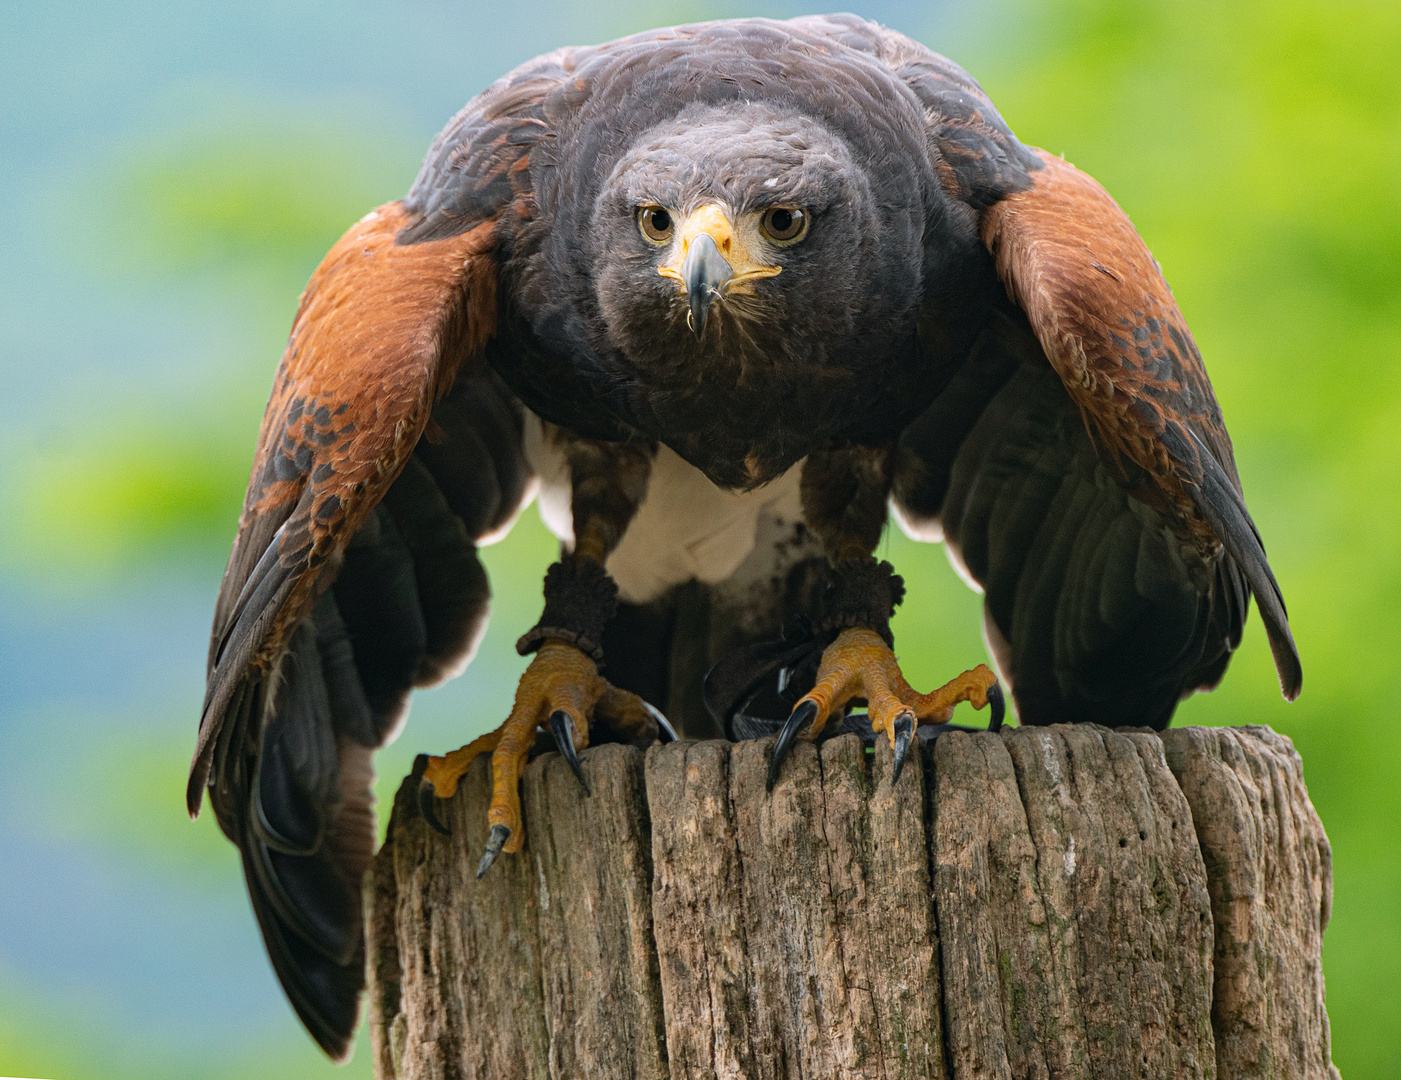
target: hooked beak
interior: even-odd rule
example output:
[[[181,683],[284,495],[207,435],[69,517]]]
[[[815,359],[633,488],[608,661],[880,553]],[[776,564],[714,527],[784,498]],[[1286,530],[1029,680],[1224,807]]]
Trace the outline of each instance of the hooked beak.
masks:
[[[709,233],[701,232],[690,244],[681,269],[689,306],[688,325],[699,340],[703,335],[708,311],[712,302],[722,296],[722,288],[734,277],[732,267],[721,253],[713,237]]]
[[[781,266],[763,264],[751,255],[744,232],[738,232],[721,206],[712,204],[697,209],[682,223],[673,261],[658,267],[659,273],[677,283],[686,293],[688,308],[687,324],[698,339],[702,339],[711,303],[723,298],[743,283],[781,273]]]

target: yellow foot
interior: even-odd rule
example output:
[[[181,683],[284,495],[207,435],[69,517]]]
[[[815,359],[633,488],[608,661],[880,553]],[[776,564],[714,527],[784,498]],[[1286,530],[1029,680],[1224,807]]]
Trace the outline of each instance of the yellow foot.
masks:
[[[797,703],[779,735],[770,764],[767,783],[771,790],[782,763],[801,730],[808,739],[816,739],[832,713],[855,698],[865,698],[873,731],[886,733],[894,751],[893,783],[898,779],[918,724],[947,724],[957,703],[968,700],[977,709],[993,704],[993,728],[999,725],[1005,704],[996,677],[984,663],[962,674],[928,695],[915,692],[903,677],[894,654],[879,635],[867,628],[853,628],[843,631],[823,653],[815,687]]]
[[[519,779],[539,727],[549,726],[561,752],[587,791],[577,751],[589,745],[589,720],[603,723],[611,734],[624,739],[654,739],[663,734],[674,740],[677,736],[662,714],[638,696],[612,686],[598,674],[596,663],[580,650],[564,643],[550,642],[542,646],[520,680],[510,716],[500,728],[444,756],[421,756],[414,769],[420,776],[419,803],[427,821],[441,832],[447,832],[437,817],[433,800],[452,797],[472,761],[481,753],[492,752],[493,795],[488,814],[490,833],[477,874],[479,878],[501,852],[517,852],[524,842],[519,795]]]

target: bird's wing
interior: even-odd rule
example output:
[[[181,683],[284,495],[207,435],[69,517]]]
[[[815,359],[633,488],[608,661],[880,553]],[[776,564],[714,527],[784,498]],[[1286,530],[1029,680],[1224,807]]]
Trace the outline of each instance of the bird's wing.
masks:
[[[368,214],[333,247],[307,285],[267,408],[239,527],[216,606],[203,711],[186,800],[196,814],[207,787],[221,828],[240,847],[252,903],[278,976],[303,1022],[331,1057],[348,1055],[363,976],[359,881],[375,842],[370,754],[395,733],[411,688],[438,681],[466,662],[484,628],[489,590],[474,545],[508,523],[527,495],[530,476],[523,452],[521,407],[484,360],[484,347],[496,328],[498,250],[531,211],[527,157],[547,132],[538,114],[541,97],[569,76],[569,55],[553,53],[515,71],[469,103],[435,145],[409,197]]]
[[[1292,700],[1300,690],[1302,674],[1283,599],[1242,496],[1231,444],[1198,348],[1158,266],[1125,214],[1096,181],[1057,157],[1038,150],[1044,168],[1031,174],[1031,187],[1008,195],[983,213],[980,231],[1009,294],[1024,312],[1046,356],[1079,411],[1102,459],[1118,468],[1124,480],[1135,474],[1143,494],[1206,554],[1219,543],[1253,589],[1264,620],[1284,694]]]
[[[434,679],[477,640],[488,593],[472,540],[416,446],[431,416],[449,416],[458,398],[484,396],[480,353],[495,321],[494,272],[489,252],[489,225],[453,238],[414,245],[398,244],[395,235],[411,220],[400,204],[390,204],[365,217],[331,250],[305,292],[267,409],[240,525],[216,607],[205,700],[187,796],[190,813],[197,813],[206,785],[221,828],[240,848],[252,903],[277,973],[300,1017],[331,1056],[347,1054],[362,976],[359,880],[374,847],[371,752],[392,734],[411,685]],[[492,469],[481,476],[501,486]]]
[[[897,480],[896,509],[915,532],[941,531],[954,555],[986,595],[987,633],[1026,719],[1166,723],[1178,696],[1218,681],[1239,638],[1251,589],[1258,598],[1286,698],[1297,696],[1302,674],[1279,589],[1242,498],[1231,446],[1198,350],[1159,269],[1123,212],[1094,181],[1059,159],[1019,144],[977,83],[950,61],[891,31],[870,31],[877,50],[924,107],[935,180],[950,202],[970,213],[1012,304],[995,304],[990,325],[955,371],[939,370],[940,397],[900,440],[909,463]]]

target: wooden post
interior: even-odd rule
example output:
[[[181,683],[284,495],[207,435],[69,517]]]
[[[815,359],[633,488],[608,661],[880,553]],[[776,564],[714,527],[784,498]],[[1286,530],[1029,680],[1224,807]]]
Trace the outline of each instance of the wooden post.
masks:
[[[772,742],[684,742],[647,749],[601,745],[582,754],[593,797],[586,797],[558,754],[533,760],[522,779],[528,843],[477,882],[472,875],[484,841],[490,764],[479,759],[448,809],[453,837],[437,835],[418,816],[408,784],[398,794],[388,839],[367,880],[372,1047],[379,1080],[792,1078],[1333,1077],[1319,954],[1331,903],[1331,853],[1290,741],[1263,727],[1120,732],[1084,725],[946,734],[911,760],[892,789],[888,746],[868,754],[853,735],[797,746],[771,796],[763,785]]]

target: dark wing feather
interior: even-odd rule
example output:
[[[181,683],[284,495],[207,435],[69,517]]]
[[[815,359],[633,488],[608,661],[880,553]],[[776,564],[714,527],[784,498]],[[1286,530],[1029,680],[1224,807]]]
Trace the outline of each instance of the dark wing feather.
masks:
[[[951,554],[984,591],[987,640],[1015,694],[1023,723],[1093,722],[1164,727],[1184,689],[1214,685],[1239,637],[1243,608],[1238,570],[1225,559],[1213,571],[1183,547],[1166,516],[1139,501],[1098,454],[1056,373],[1043,362],[1028,362],[1013,319],[986,335],[950,388],[900,439],[906,465],[899,471],[895,502],[913,532],[938,522]]]
[[[496,316],[493,222],[422,244],[401,244],[398,234],[417,219],[397,203],[369,214],[332,249],[306,289],[267,410],[242,519],[216,608],[204,711],[187,796],[193,814],[207,786],[220,826],[241,849],[252,904],[277,974],[299,1016],[326,1051],[337,1059],[348,1054],[364,975],[359,881],[374,848],[371,753],[397,730],[411,687],[435,681],[465,660],[484,627],[488,591],[474,541],[509,518],[524,497],[528,477],[520,447],[520,412],[480,357]],[[457,469],[493,498],[469,512],[475,531],[448,505],[430,466],[412,454],[436,407],[460,413],[462,397],[482,397],[475,410],[495,417],[484,435],[503,444],[495,454]],[[450,446],[439,455],[454,464]]]
[[[1044,168],[1033,175],[1033,185],[998,202],[984,214],[981,231],[1009,293],[1024,311],[1047,356],[1080,411],[1102,455],[1127,475],[1130,464],[1142,470],[1156,500],[1209,559],[1219,544],[1240,569],[1258,599],[1285,697],[1293,700],[1301,687],[1302,671],[1279,587],[1268,565],[1258,533],[1245,507],[1229,438],[1196,344],[1155,261],[1121,209],[1094,180],[1055,156],[1040,152]]]

